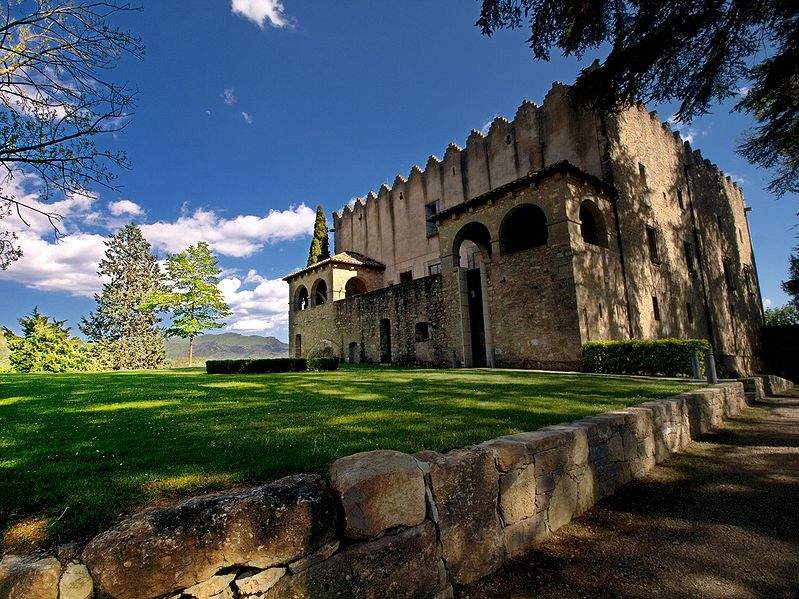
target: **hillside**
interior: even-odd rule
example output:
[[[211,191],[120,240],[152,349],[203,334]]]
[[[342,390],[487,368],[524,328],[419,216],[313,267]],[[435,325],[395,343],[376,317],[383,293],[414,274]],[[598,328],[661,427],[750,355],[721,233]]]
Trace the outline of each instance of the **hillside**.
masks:
[[[196,338],[194,344],[194,361],[200,363],[206,359],[228,359],[284,357],[288,356],[288,345],[273,336],[247,335],[228,333],[202,335]],[[187,362],[188,348],[188,339],[172,338],[167,340],[167,356],[174,365],[183,365]]]

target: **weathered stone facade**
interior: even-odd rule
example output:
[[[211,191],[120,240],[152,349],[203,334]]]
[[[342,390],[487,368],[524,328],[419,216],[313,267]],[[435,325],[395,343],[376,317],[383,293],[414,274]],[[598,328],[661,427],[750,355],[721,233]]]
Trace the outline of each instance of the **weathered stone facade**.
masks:
[[[290,340],[292,354],[305,355],[326,351],[346,359],[456,365],[523,366],[572,369],[578,365],[581,344],[589,340],[670,337],[708,337],[726,369],[740,373],[754,372],[762,305],[742,190],[641,105],[603,119],[573,108],[567,86],[555,84],[540,107],[525,100],[512,122],[497,117],[486,135],[472,130],[464,149],[450,143],[442,160],[431,155],[424,170],[414,166],[407,179],[401,178],[334,214],[336,257],[286,277],[291,289]],[[331,292],[329,302],[300,311],[295,297],[303,287],[309,293],[321,278]]]
[[[565,424],[510,435],[444,453],[425,451],[412,455],[382,449],[340,458],[332,463],[328,478],[302,473],[259,486],[202,495],[129,516],[91,540],[83,550],[57,557],[5,555],[0,560],[0,599],[92,599],[199,599],[341,597],[453,597],[453,588],[470,583],[496,570],[508,559],[521,554],[627,482],[640,477],[656,465],[764,396],[764,381],[770,389],[786,389],[792,384],[774,376],[718,385]]]

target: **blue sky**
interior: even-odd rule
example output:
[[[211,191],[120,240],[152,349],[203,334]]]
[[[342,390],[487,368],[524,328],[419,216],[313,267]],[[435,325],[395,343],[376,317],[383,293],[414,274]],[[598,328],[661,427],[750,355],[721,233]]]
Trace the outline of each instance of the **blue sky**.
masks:
[[[534,61],[525,45],[526,31],[502,32],[489,40],[473,26],[479,11],[478,1],[314,2],[263,0],[211,0],[195,3],[144,1],[144,11],[126,16],[124,24],[141,35],[148,49],[143,60],[125,59],[113,77],[127,80],[141,91],[134,120],[128,129],[109,144],[126,149],[134,168],[120,173],[120,192],[99,191],[91,201],[66,198],[58,205],[67,217],[67,235],[56,245],[42,224],[22,233],[24,258],[0,275],[0,323],[10,325],[35,305],[74,326],[92,308],[91,291],[99,285],[93,274],[105,234],[129,219],[140,223],[161,256],[204,237],[216,250],[226,274],[222,288],[236,311],[228,326],[240,332],[273,334],[286,340],[286,291],[280,277],[305,263],[314,205],[323,204],[327,213],[426,162],[429,153],[441,156],[450,140],[463,145],[470,129],[482,127],[496,115],[512,117],[523,98],[540,102],[553,81],[572,82],[581,66],[596,58],[589,54],[582,62],[556,57],[548,63]],[[774,306],[786,302],[778,283],[786,276],[788,251],[796,244],[796,197],[776,200],[763,190],[769,174],[756,171],[733,151],[750,120],[721,108],[681,129],[705,155],[741,182],[747,200],[763,294]],[[665,119],[675,111],[673,106],[651,106]],[[19,193],[33,193],[20,182]]]

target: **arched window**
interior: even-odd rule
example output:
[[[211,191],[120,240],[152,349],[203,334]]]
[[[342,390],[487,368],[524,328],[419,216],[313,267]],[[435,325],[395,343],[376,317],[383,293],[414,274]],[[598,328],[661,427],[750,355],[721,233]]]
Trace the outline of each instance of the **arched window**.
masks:
[[[500,247],[503,254],[516,252],[538,246],[546,245],[548,237],[548,232],[546,215],[540,207],[532,204],[523,204],[510,210],[503,220],[500,230]]]
[[[312,289],[313,305],[318,306],[325,304],[327,301],[328,290],[327,289],[327,285],[324,279],[318,279],[313,285]]]
[[[459,265],[463,267],[474,268],[474,259],[478,256],[483,259],[487,259],[491,257],[491,245],[490,234],[487,228],[482,223],[476,222],[472,222],[463,226],[455,237],[453,244],[453,254],[459,262]]]
[[[303,284],[295,291],[295,296],[294,307],[296,311],[300,311],[304,310],[308,308],[309,300],[307,288]]]
[[[358,277],[355,277],[348,279],[345,285],[345,298],[350,298],[367,292],[367,288],[365,282]]]
[[[607,246],[607,234],[603,217],[595,203],[589,200],[586,200],[581,203],[579,212],[581,236],[586,243],[594,245],[603,246]]]

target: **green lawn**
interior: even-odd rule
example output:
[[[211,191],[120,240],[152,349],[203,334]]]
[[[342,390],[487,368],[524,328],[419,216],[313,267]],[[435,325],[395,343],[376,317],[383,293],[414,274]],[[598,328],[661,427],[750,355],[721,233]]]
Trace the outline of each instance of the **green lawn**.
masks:
[[[445,450],[520,431],[526,431],[682,391],[687,385],[663,381],[497,371],[354,368],[331,372],[211,377],[200,370],[46,375],[0,375],[0,525],[5,549],[86,539],[121,515],[144,505],[193,492],[269,480],[297,471],[322,472],[331,459],[364,450],[390,448],[408,452],[424,449]]]

